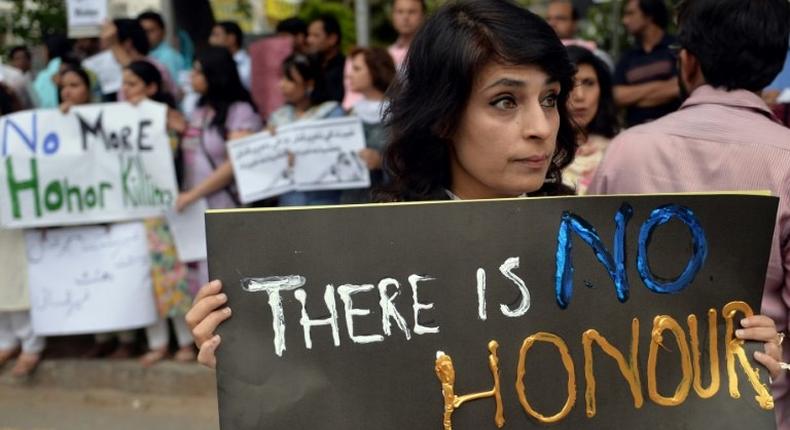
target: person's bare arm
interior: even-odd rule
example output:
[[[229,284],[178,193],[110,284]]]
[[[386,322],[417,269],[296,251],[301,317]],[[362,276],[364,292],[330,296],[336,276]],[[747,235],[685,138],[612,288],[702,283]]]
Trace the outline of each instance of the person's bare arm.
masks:
[[[233,181],[233,168],[229,159],[218,166],[212,173],[212,174],[199,184],[191,189],[180,194],[177,199],[176,206],[177,211],[181,211],[189,205],[202,198],[210,195],[224,188]],[[228,140],[239,139],[252,133],[248,131],[235,131],[228,134]]]
[[[677,78],[672,78],[662,81],[656,81],[654,87],[651,92],[636,105],[643,108],[658,106],[672,101],[680,97],[680,89]]]
[[[667,80],[656,81],[633,85],[618,85],[614,87],[614,96],[616,104],[621,107],[628,107],[632,106],[645,107],[651,107],[660,105],[671,101],[679,96],[679,87],[676,78],[671,78]]]
[[[101,34],[101,38],[102,46],[104,46],[112,52],[115,59],[123,68],[128,65],[133,61],[121,44],[118,39],[118,29],[112,21],[106,21],[102,27]]]

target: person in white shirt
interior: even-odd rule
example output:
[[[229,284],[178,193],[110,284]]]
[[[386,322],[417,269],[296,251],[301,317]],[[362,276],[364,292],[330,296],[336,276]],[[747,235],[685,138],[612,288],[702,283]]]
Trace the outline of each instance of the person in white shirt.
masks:
[[[237,23],[232,21],[224,21],[216,24],[213,28],[208,42],[213,46],[225,47],[230,51],[236,63],[238,72],[244,87],[249,91],[251,87],[251,60],[246,50],[243,49],[244,36],[243,32]]]

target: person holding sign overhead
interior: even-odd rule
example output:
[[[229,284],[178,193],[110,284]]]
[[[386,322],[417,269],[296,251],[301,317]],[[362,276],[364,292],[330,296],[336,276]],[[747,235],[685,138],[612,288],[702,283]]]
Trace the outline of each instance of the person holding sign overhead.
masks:
[[[183,138],[184,184],[185,190],[177,198],[176,209],[180,211],[204,197],[211,209],[238,207],[240,203],[233,182],[233,169],[227,156],[226,141],[240,138],[259,131],[263,125],[249,93],[242,84],[232,56],[226,48],[209,47],[197,54],[192,73],[192,87],[200,96],[197,107],[184,130]],[[197,285],[202,285],[208,278],[206,261],[201,261],[189,274]]]
[[[508,0],[469,0],[446,3],[430,18],[414,39],[401,75],[389,90],[390,102],[387,120],[391,134],[383,163],[393,183],[381,196],[384,201],[417,201],[570,195],[573,191],[562,183],[562,169],[572,162],[577,146],[575,132],[566,107],[575,71],[562,44],[550,26],[534,14]],[[216,365],[215,351],[221,340],[215,333],[217,326],[231,315],[221,283],[216,281],[203,286],[186,318],[200,349],[198,361],[212,367]],[[777,332],[770,320],[762,316],[744,319],[738,338],[771,343],[777,340]],[[775,364],[781,356],[771,348],[771,359]]]
[[[165,90],[178,99],[180,95],[179,90],[167,68],[149,55],[151,48],[148,38],[144,29],[138,21],[133,19],[118,19],[105,23],[102,29],[101,38],[103,46],[108,46],[116,60],[121,66],[126,66],[133,61],[142,60],[147,61],[154,65],[160,71],[165,86]],[[119,92],[118,101],[124,101],[123,92]]]

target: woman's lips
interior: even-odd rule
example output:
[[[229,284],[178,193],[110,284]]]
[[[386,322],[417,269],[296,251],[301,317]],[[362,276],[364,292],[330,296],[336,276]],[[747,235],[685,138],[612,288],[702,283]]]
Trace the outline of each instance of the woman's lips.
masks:
[[[540,169],[545,167],[549,160],[549,156],[545,155],[536,155],[528,157],[516,159],[515,162],[521,165],[531,168],[536,169]]]
[[[587,111],[587,109],[573,109],[571,112],[572,116],[577,117],[583,117],[586,115]]]

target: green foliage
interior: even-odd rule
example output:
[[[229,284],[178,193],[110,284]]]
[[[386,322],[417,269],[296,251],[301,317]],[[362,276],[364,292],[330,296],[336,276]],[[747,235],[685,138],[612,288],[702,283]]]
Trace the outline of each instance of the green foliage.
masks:
[[[312,20],[323,14],[329,14],[336,17],[340,24],[342,36],[342,44],[341,49],[346,53],[356,42],[355,17],[354,10],[346,4],[334,1],[318,0],[306,0],[297,16],[309,23]]]
[[[47,35],[54,34],[66,34],[67,28],[65,0],[37,0],[32,4],[24,0],[11,0],[13,7],[8,21],[0,21],[0,32],[4,33],[9,32],[15,37],[20,39],[29,45],[40,44]]]
[[[620,13],[617,14],[618,22],[613,22],[614,7],[622,8],[622,1],[609,1],[611,2],[592,4],[588,9],[586,15],[586,22],[581,31],[581,37],[585,39],[595,41],[601,49],[611,52],[616,40],[618,41],[620,52],[629,45],[628,37],[619,21]]]

